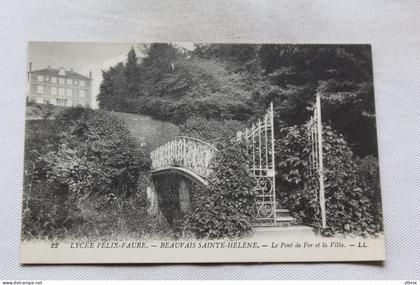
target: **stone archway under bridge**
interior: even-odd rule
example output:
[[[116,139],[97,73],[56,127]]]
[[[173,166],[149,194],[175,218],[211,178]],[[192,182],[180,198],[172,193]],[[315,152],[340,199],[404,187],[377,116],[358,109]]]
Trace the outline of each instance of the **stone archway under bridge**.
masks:
[[[176,221],[191,210],[194,189],[198,189],[195,187],[204,187],[204,185],[199,183],[195,180],[190,179],[183,175],[180,175],[180,172],[171,172],[161,172],[152,174],[152,181],[147,189],[148,193],[148,197],[151,204],[149,211],[149,215],[162,219],[164,218],[171,226],[175,224]]]
[[[185,214],[190,211],[192,199],[192,189],[207,186],[207,179],[211,172],[210,165],[210,161],[217,148],[208,143],[198,139],[185,136],[178,136],[170,139],[159,146],[151,152],[152,165],[151,178],[151,182],[147,190],[149,201],[151,201],[151,205],[149,209],[149,215],[153,216],[162,215],[167,219],[169,223],[179,214]]]

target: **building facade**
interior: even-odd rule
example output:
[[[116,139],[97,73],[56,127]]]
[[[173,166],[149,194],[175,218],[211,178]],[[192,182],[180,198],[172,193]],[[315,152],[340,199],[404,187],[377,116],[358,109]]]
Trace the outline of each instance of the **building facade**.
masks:
[[[29,64],[28,79],[28,89],[27,102],[43,104],[49,104],[67,107],[81,106],[86,107],[91,107],[92,92],[91,91],[92,75],[90,71],[89,77],[77,73],[72,70],[66,70],[63,68],[54,69],[50,67],[44,69],[32,70],[32,63]]]

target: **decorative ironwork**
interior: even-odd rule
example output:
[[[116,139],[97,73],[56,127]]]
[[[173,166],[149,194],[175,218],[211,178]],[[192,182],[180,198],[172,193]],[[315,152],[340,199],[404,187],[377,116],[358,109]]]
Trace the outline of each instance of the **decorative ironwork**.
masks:
[[[319,209],[316,209],[314,218],[320,222],[319,226],[326,229],[326,210],[325,205],[324,182],[323,152],[322,145],[322,130],[321,107],[320,94],[317,94],[313,114],[307,123],[308,135],[308,139],[311,145],[310,150],[309,159],[310,171],[311,177],[316,177],[315,181],[309,180],[308,183],[315,183],[318,187],[319,191],[313,193],[314,197],[319,203]]]
[[[264,117],[250,127],[244,131],[236,133],[238,140],[244,140],[249,154],[252,159],[250,163],[250,169],[251,175],[255,177],[256,205],[257,205],[256,220],[259,223],[267,222],[274,223],[276,218],[275,177],[274,127],[273,110],[272,102]],[[152,166],[152,170],[158,170],[163,168],[179,166],[191,170],[202,177],[207,178],[211,172],[210,161],[216,151],[215,147],[208,143],[191,137],[180,136],[172,138],[155,149],[151,152]]]
[[[150,155],[152,160],[152,170],[155,170],[163,168],[176,166],[183,167],[192,171],[203,177],[208,177],[211,171],[210,165],[210,161],[216,151],[215,147],[208,143],[198,139],[184,136],[177,136],[179,137],[174,137],[162,144],[152,151]]]
[[[253,189],[257,192],[256,199],[257,210],[256,217],[256,221],[259,223],[267,222],[274,223],[276,219],[276,208],[275,185],[275,163],[274,140],[274,130],[273,107],[273,102],[270,106],[262,120],[243,131],[237,133],[237,140],[244,140],[249,154],[251,158],[250,169],[251,173],[256,179],[256,183]]]

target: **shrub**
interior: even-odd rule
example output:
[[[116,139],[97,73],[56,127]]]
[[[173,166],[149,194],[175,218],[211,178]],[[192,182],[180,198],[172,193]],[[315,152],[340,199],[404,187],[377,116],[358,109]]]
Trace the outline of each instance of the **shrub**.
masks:
[[[357,158],[356,163],[356,172],[360,179],[364,189],[366,189],[366,194],[369,199],[373,205],[373,212],[374,222],[377,226],[378,230],[383,230],[382,205],[380,186],[379,167],[378,158],[370,155],[363,158]]]
[[[205,141],[214,143],[218,141],[229,141],[236,136],[236,132],[243,129],[244,127],[243,123],[239,121],[233,120],[224,120],[206,119],[202,117],[192,117],[180,126],[181,132],[182,134],[204,140]]]
[[[179,194],[178,190],[179,186],[180,176],[174,174],[170,174],[159,177],[158,186],[159,204],[159,208],[162,214],[166,219],[168,223],[172,228],[176,230],[180,227],[179,223],[183,216],[180,211],[180,207]]]
[[[78,202],[78,212],[72,215],[81,217],[79,222],[69,229],[68,236],[74,236],[75,238],[106,239],[125,238],[129,237],[136,238],[143,236],[148,233],[151,226],[151,222],[147,214],[148,201],[144,192],[139,191],[127,197],[121,198],[113,193],[103,194],[95,194],[81,198]]]
[[[325,194],[327,214],[327,223],[328,229],[325,233],[341,233],[350,232],[362,234],[372,234],[378,230],[378,213],[375,209],[374,202],[370,193],[373,182],[371,181],[365,183],[356,170],[357,158],[353,154],[343,137],[338,133],[328,126],[324,126],[323,141],[325,188]],[[280,206],[290,209],[299,222],[306,224],[314,224],[319,223],[320,213],[318,199],[316,194],[319,190],[316,174],[309,169],[309,155],[310,151],[307,131],[304,126],[297,126],[282,129],[280,138],[277,142],[278,149],[276,153],[277,167],[277,189]]]
[[[197,238],[234,238],[243,236],[252,230],[251,220],[255,210],[255,194],[252,187],[253,181],[248,174],[246,167],[248,162],[248,158],[243,144],[235,142],[225,142],[218,145],[219,150],[213,159],[212,166],[213,172],[208,181],[208,186],[202,189],[200,193],[195,193],[191,212],[188,214],[186,222],[188,229],[194,233]]]

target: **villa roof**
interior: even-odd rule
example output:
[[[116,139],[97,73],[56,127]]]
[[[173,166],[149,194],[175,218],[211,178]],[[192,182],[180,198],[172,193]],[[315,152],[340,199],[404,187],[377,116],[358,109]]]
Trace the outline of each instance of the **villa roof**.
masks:
[[[59,75],[59,69],[47,68],[43,69],[35,70],[30,71],[30,73],[34,73],[46,75],[55,76],[61,76],[63,75]],[[70,71],[66,70],[65,71],[65,76],[68,77],[87,80],[92,80],[92,79],[88,77],[75,72],[71,70]]]

